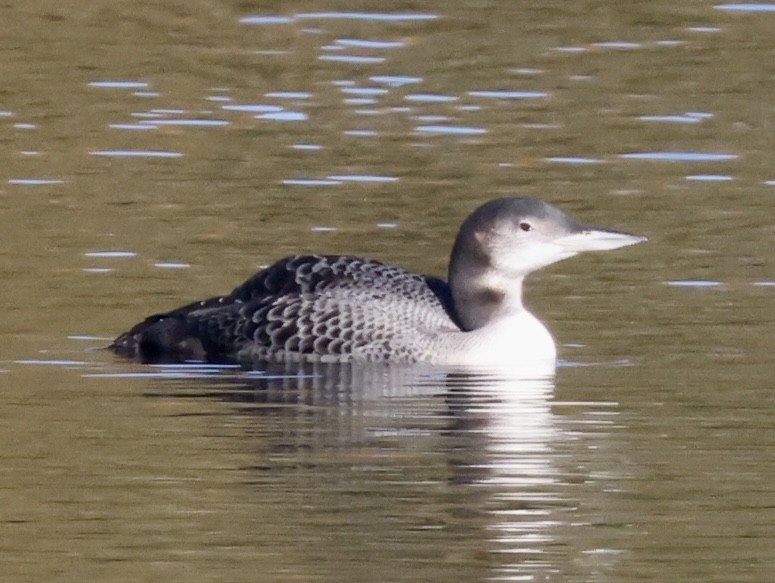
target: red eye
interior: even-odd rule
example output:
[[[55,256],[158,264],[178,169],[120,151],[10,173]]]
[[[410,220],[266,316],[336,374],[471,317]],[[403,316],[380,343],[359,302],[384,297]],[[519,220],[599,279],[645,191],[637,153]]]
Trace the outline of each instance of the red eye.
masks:
[[[523,231],[529,231],[533,230],[533,228],[531,224],[527,222],[524,221],[519,223],[519,228]]]

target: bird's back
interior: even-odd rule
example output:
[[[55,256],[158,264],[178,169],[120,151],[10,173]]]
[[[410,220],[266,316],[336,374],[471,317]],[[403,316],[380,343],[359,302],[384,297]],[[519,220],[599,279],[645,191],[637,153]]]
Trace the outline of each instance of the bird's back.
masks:
[[[192,303],[167,313],[151,316],[118,338],[111,346],[117,353],[147,362],[195,360],[268,362],[287,361],[338,361],[357,360],[413,362],[426,359],[427,336],[440,332],[457,331],[447,284],[441,280],[412,273],[398,267],[351,256],[295,256],[286,258],[257,273],[228,295]]]

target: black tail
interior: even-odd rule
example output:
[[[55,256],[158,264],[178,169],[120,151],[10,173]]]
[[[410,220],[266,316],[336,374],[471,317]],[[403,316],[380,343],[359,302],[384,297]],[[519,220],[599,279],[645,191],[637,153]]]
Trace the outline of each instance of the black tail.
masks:
[[[207,356],[200,340],[190,333],[186,320],[185,314],[171,313],[151,316],[118,337],[107,347],[117,355],[147,364],[156,363],[176,363],[207,360]]]

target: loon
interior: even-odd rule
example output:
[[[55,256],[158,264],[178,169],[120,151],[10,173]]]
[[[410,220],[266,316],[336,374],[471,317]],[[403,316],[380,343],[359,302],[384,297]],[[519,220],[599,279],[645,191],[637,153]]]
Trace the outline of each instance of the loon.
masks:
[[[473,366],[510,366],[519,361],[556,362],[556,344],[546,327],[522,305],[523,278],[534,271],[585,251],[610,250],[646,241],[645,237],[578,223],[559,209],[537,198],[509,197],[492,200],[480,206],[461,224],[449,260],[448,282],[369,259],[344,255],[308,255],[287,257],[262,270],[227,295],[190,303],[171,311],[150,316],[116,338],[109,348],[119,355],[144,363],[177,363],[196,361],[250,365],[296,362],[370,362]]]

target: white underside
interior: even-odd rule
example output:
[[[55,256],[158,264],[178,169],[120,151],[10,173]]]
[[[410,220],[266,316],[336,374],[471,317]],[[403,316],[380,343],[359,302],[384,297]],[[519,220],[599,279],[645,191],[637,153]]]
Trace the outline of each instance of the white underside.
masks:
[[[556,364],[556,346],[553,338],[545,326],[527,310],[522,309],[507,317],[470,332],[444,332],[437,334],[429,359],[433,364],[472,367],[485,367],[534,369],[545,372],[553,372]]]

